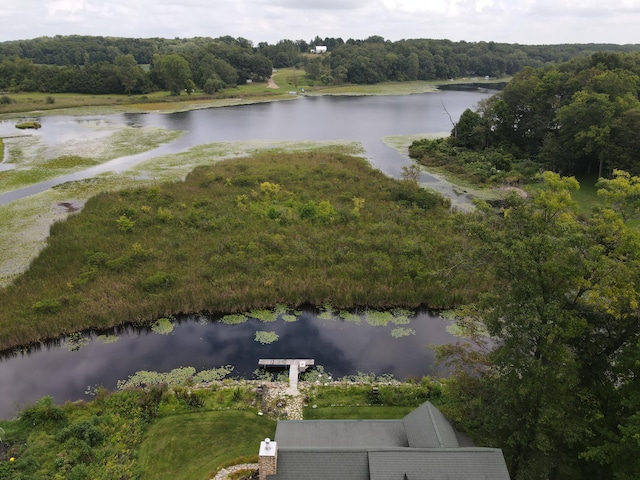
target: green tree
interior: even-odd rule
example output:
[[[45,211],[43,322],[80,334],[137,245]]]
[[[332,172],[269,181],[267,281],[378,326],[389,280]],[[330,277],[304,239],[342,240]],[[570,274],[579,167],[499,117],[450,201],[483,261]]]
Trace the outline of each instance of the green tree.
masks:
[[[620,358],[634,353],[638,340],[638,306],[640,302],[640,243],[637,231],[626,227],[620,213],[610,208],[603,209],[587,221],[579,221],[569,192],[579,186],[575,180],[547,172],[542,177],[542,187],[527,198],[511,195],[500,215],[488,206],[482,206],[470,217],[463,219],[472,253],[468,265],[476,265],[475,282],[486,287],[477,302],[459,309],[460,324],[472,333],[487,331],[489,338],[475,337],[485,349],[442,348],[440,355],[465,367],[459,370],[450,407],[453,417],[465,423],[480,443],[503,447],[513,479],[581,478],[588,473],[609,479],[616,466],[602,451],[620,444],[622,426],[635,433],[636,419],[624,405],[633,397],[621,395],[620,385],[628,384],[611,375],[620,368]]]
[[[187,87],[187,81],[191,79],[191,72],[188,62],[181,56],[177,54],[170,54],[156,57],[153,67],[163,82],[165,87],[171,92],[171,95],[179,95]]]
[[[139,68],[138,64],[132,54],[117,56],[115,60],[116,73],[118,78],[122,84],[126,93],[131,94],[138,83],[143,80],[144,75],[143,71]]]

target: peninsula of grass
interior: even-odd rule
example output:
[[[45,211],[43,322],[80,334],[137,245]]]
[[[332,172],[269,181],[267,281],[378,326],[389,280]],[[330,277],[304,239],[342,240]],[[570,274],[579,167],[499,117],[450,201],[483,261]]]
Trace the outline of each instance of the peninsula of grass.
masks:
[[[102,194],[89,200],[82,212],[52,226],[48,244],[23,275],[0,292],[0,349],[7,349],[86,329],[103,329],[130,322],[145,322],[182,313],[235,313],[279,305],[330,304],[339,309],[363,306],[382,308],[394,306],[444,308],[461,302],[473,290],[453,266],[458,240],[446,200],[409,182],[390,179],[362,159],[341,154],[304,152],[297,153],[267,152],[252,157],[230,160],[194,170],[185,181]]]

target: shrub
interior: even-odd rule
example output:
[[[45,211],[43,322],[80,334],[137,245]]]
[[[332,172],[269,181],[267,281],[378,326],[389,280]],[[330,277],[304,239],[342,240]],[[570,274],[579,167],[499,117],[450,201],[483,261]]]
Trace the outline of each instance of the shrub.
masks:
[[[168,223],[172,221],[174,217],[173,218],[173,213],[168,209],[163,207],[159,207],[156,217],[160,222],[164,223]]]
[[[48,314],[53,314],[59,312],[62,306],[58,299],[46,299],[37,302],[33,304],[31,308],[35,313]]]
[[[316,203],[311,200],[301,206],[300,211],[300,218],[305,219],[314,220],[317,216],[317,211],[318,209]]]
[[[45,100],[46,104],[48,104],[50,105],[55,103],[55,98],[52,96],[47,96]]]
[[[19,420],[27,425],[31,427],[35,426],[56,425],[64,424],[66,421],[66,416],[61,407],[55,405],[52,397],[46,396],[36,401],[35,404],[23,410],[19,415]]]
[[[146,292],[155,292],[166,289],[170,287],[174,284],[175,280],[175,275],[160,271],[151,275],[144,280],[142,284],[142,289]]]
[[[124,233],[128,233],[128,232],[132,231],[135,225],[135,221],[125,215],[121,215],[116,222],[120,231]]]
[[[10,97],[6,95],[2,95],[0,98],[0,104],[4,105],[8,105],[9,104],[14,103],[14,102]]]

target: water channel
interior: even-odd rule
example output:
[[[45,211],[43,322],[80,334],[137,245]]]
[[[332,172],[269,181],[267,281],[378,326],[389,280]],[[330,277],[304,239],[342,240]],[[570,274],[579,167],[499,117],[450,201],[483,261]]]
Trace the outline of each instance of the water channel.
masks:
[[[149,329],[124,328],[107,336],[89,332],[77,344],[64,339],[47,345],[35,345],[27,351],[7,355],[0,360],[0,418],[9,418],[26,405],[45,395],[52,395],[57,402],[84,398],[88,386],[102,385],[113,390],[117,381],[141,370],[167,371],[182,366],[192,366],[199,370],[230,364],[235,367],[233,376],[251,377],[259,358],[312,358],[336,377],[363,372],[389,373],[400,379],[433,373],[433,354],[426,345],[449,343],[456,339],[446,331],[446,321],[423,312],[412,315],[403,323],[372,326],[362,314],[360,323],[340,318],[324,319],[312,310],[298,314],[295,323],[281,318],[267,324],[251,317],[240,325],[230,325],[204,317],[186,317],[175,319],[172,331],[161,334]],[[121,114],[96,117],[45,116],[39,119],[43,127],[36,132],[47,145],[67,138],[96,134],[86,123],[104,122],[134,126],[156,126],[188,132],[177,140],[146,153],[118,159],[88,170],[31,187],[0,195],[0,205],[30,195],[67,181],[91,177],[105,171],[123,171],[139,162],[159,155],[184,151],[193,146],[221,141],[264,140],[354,140],[362,143],[372,163],[386,174],[397,177],[409,160],[381,140],[388,136],[446,132],[451,129],[450,116],[456,121],[466,108],[472,108],[490,92],[441,92],[407,96],[307,97],[291,101],[199,110],[172,114]],[[266,345],[255,341],[258,331],[267,331],[278,335],[277,341]],[[15,134],[15,121],[1,120],[0,135]],[[422,182],[441,183],[424,174]]]

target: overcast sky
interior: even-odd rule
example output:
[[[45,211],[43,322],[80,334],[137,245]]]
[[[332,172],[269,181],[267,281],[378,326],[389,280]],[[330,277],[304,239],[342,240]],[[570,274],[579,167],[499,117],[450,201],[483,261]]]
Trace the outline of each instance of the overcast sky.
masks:
[[[70,34],[134,37],[190,38],[195,36],[216,37],[227,35],[249,39],[256,45],[260,42],[274,43],[283,39],[310,41],[317,36],[363,39],[376,34],[392,41],[411,38],[449,39],[455,41],[490,41],[525,44],[591,43],[640,43],[640,0],[0,0],[0,41]]]

